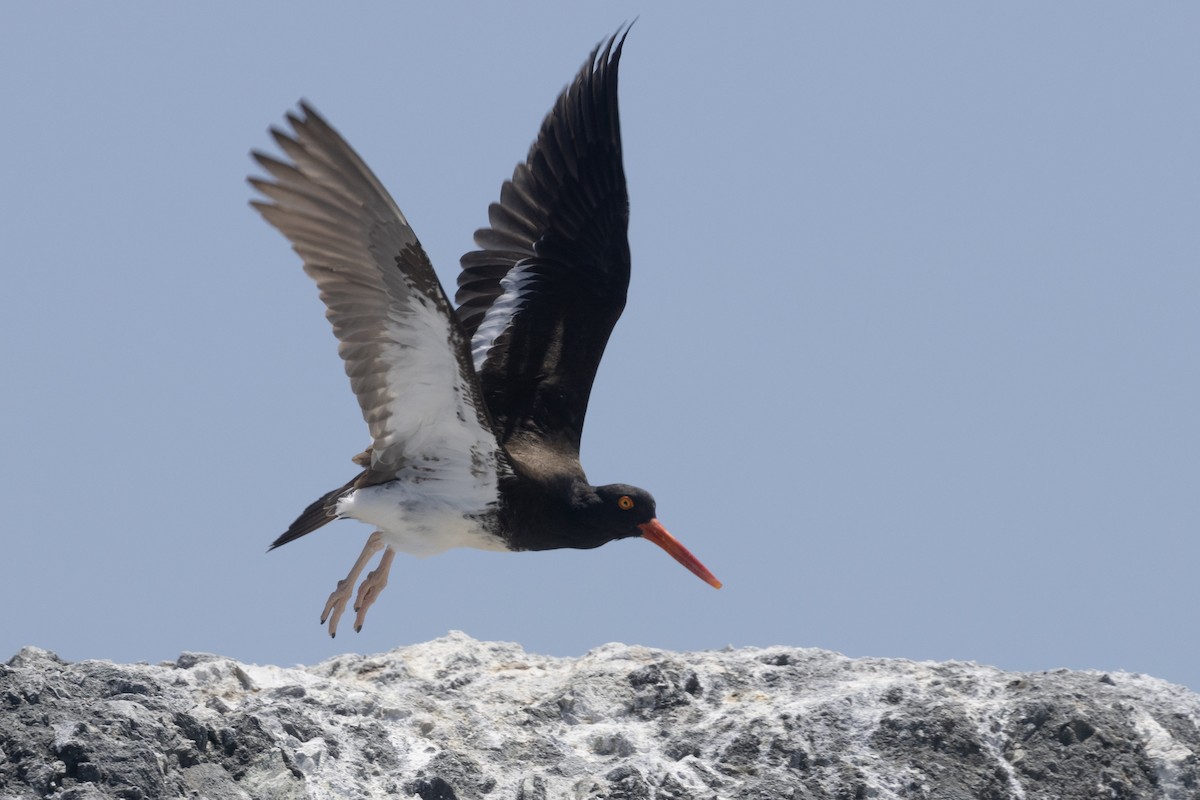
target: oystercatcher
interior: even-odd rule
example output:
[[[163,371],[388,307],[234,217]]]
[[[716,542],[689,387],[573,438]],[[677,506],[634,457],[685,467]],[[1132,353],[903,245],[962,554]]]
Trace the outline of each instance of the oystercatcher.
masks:
[[[617,103],[618,65],[628,28],[598,45],[544,120],[534,145],[489,209],[490,226],[475,233],[477,250],[462,256],[455,310],[404,215],[373,173],[333,128],[304,101],[288,119],[292,132],[270,131],[287,159],[252,154],[271,179],[249,179],[265,199],[251,204],[290,241],[317,284],[371,437],[371,445],[353,460],[363,471],[310,505],[271,546],[272,550],[339,518],[354,518],[375,527],[357,561],[329,598],[320,617],[332,637],[361,573],[381,549],[381,563],[364,578],[355,596],[355,631],[386,584],[396,549],[425,557],[457,546],[512,551],[596,547],[615,539],[641,537],[657,544],[704,581],[719,589],[721,583],[657,521],[654,498],[645,490],[625,484],[591,486],[579,461],[580,438],[591,387],[608,337],[625,304],[629,276],[628,209]]]

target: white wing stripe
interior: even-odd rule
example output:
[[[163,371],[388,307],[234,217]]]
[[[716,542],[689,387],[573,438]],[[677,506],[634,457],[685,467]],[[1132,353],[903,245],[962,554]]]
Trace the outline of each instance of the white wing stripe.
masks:
[[[497,461],[495,435],[479,424],[471,393],[449,343],[451,335],[448,321],[437,305],[414,291],[408,298],[403,314],[390,313],[385,323],[388,340],[382,347],[381,358],[387,365],[388,397],[383,405],[389,418],[386,436],[376,443],[376,452],[402,453],[406,468],[417,482],[436,482],[438,487],[424,486],[425,492],[458,499],[465,507],[480,509],[495,501],[497,489]]]
[[[532,289],[533,273],[531,269],[518,263],[499,281],[503,292],[488,309],[472,339],[472,356],[476,372],[481,372],[488,355],[496,341],[511,324],[514,318],[528,299]]]

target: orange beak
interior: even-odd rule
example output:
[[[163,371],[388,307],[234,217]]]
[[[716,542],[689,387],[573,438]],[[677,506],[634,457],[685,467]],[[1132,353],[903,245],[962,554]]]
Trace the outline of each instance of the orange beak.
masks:
[[[693,555],[655,519],[638,526],[642,533],[642,537],[658,545],[682,565],[705,582],[717,589],[722,588],[722,583]]]

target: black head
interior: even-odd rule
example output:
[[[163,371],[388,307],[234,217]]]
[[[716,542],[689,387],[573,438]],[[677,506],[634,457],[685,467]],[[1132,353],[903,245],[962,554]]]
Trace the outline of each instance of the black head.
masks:
[[[603,486],[590,487],[577,498],[575,515],[579,523],[579,532],[584,535],[575,547],[594,547],[616,539],[639,537],[647,539],[661,547],[684,566],[710,585],[720,589],[721,583],[681,544],[657,521],[655,500],[646,490],[624,484],[611,484]]]
[[[594,526],[608,535],[603,541],[643,536],[643,531],[638,527],[656,518],[656,505],[653,496],[644,489],[624,484],[610,484],[593,488],[593,496],[585,505],[589,526]]]
[[[552,546],[585,549],[594,548],[617,539],[643,536],[641,527],[655,518],[655,500],[646,490],[623,484],[613,484],[595,487],[581,482],[574,487],[570,502],[569,516],[560,530],[566,541],[560,541]]]

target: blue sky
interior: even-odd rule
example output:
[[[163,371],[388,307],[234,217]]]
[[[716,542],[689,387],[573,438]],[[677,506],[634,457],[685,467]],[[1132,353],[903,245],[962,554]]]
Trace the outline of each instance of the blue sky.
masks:
[[[0,235],[6,276],[0,464],[8,494],[2,528],[0,659],[31,643],[73,659],[165,660],[195,649],[285,665],[421,642],[452,629],[564,656],[613,640],[681,650],[772,644],[824,647],[855,655],[972,660],[1012,669],[1090,668],[1147,672],[1200,690],[1200,317],[1200,53],[1195,5],[1049,4],[505,5],[238,5],[10,6],[0,33],[0,84],[6,143],[0,162]],[[328,639],[316,619],[370,530],[344,521],[268,555],[265,548],[309,501],[349,478],[367,437],[315,290],[284,241],[248,208],[249,149],[270,147],[266,131],[304,96],[340,130],[390,188],[446,282],[550,106],[595,43],[638,14],[622,63],[621,92],[634,266],[630,300],[601,366],[584,434],[584,463],[594,483],[633,482],[656,494],[661,521],[726,583],[714,592],[649,543],[625,540],[591,551],[515,555],[461,551],[422,561],[401,556],[362,633]]]

